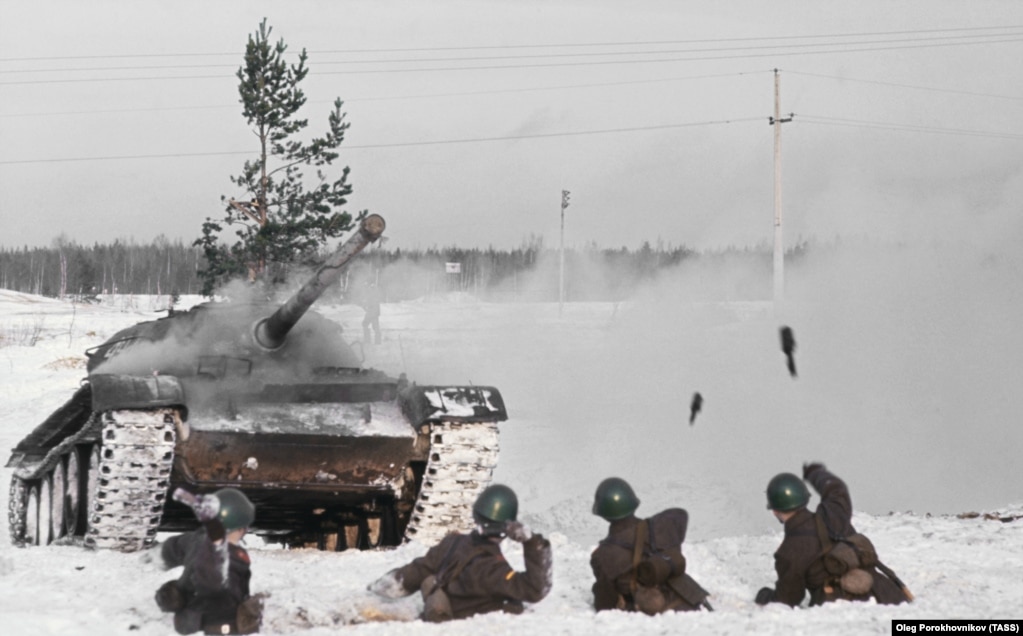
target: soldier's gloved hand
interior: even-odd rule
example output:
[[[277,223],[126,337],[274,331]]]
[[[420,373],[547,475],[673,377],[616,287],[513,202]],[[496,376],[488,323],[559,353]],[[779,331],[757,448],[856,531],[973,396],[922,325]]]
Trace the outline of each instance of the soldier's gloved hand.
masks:
[[[210,494],[208,495],[201,495],[197,497],[197,504],[193,509],[198,519],[203,523],[216,518],[220,508],[220,500],[216,495]]]
[[[769,603],[773,600],[774,596],[774,589],[767,587],[762,587],[758,592],[755,599],[756,604],[761,605],[765,605]]]
[[[177,488],[173,494],[173,499],[186,505],[192,509],[197,518],[201,522],[205,522],[217,516],[220,508],[220,501],[218,497],[212,494],[206,495],[195,495],[182,488]]]
[[[817,462],[811,463],[803,463],[803,480],[808,479],[812,473],[816,471],[824,468],[824,464]]]
[[[514,541],[521,543],[528,541],[533,535],[529,527],[521,522],[515,521],[508,521],[505,526],[505,533],[506,537]]]
[[[406,596],[411,593],[406,590],[398,570],[396,569],[390,571],[372,583],[367,586],[368,590],[382,597],[394,599]]]
[[[158,606],[163,612],[175,612],[181,609],[185,606],[185,598],[180,589],[176,580],[171,580],[163,584],[157,591],[155,595],[155,599]]]

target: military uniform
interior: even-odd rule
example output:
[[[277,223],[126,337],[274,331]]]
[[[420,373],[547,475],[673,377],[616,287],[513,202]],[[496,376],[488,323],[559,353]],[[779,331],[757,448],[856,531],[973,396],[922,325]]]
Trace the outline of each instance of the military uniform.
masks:
[[[831,537],[847,537],[856,533],[851,521],[852,505],[848,489],[844,481],[817,464],[808,467],[804,477],[820,495],[821,501],[814,513],[803,506],[797,509],[784,523],[784,540],[774,555],[777,581],[774,589],[764,588],[758,596],[757,603],[778,602],[797,607],[802,601],[806,592],[810,591],[810,605],[819,605],[825,602],[842,598],[849,600],[865,600],[872,597],[882,604],[896,604],[910,600],[898,585],[873,566],[865,568],[874,579],[870,593],[857,596],[845,594],[829,581],[829,576],[821,557],[823,548],[819,533],[818,517]]]
[[[637,605],[636,593],[637,585],[634,563],[634,551],[638,529],[642,520],[632,515],[610,521],[608,536],[602,540],[591,556],[591,567],[596,580],[592,587],[595,610],[621,609],[629,611],[641,610],[655,613]],[[645,556],[675,554],[681,559],[681,545],[684,541],[688,523],[688,513],[682,508],[670,508],[647,519],[647,537],[643,552]],[[686,575],[681,575],[688,580],[683,582],[677,581],[673,585],[663,581],[656,586],[664,599],[664,606],[661,610],[687,611],[699,609],[708,594]],[[687,598],[683,598],[677,589],[680,583],[686,586],[688,590],[683,589]]]
[[[398,569],[394,573],[407,594],[418,591],[429,577],[435,577],[436,584],[448,594],[453,618],[463,618],[477,614],[499,611],[521,614],[524,602],[534,603],[543,599],[550,591],[552,580],[552,553],[550,543],[541,534],[534,534],[522,543],[526,572],[516,572],[505,559],[497,542],[474,531],[468,534],[451,533],[423,556]]]
[[[185,566],[179,579],[166,583],[157,593],[157,601],[163,611],[174,611],[174,625],[179,634],[190,634],[202,630],[208,633],[248,633],[246,625],[238,626],[238,608],[250,597],[249,584],[251,576],[250,559],[246,550],[240,546],[223,541],[217,544],[210,540],[205,529],[201,528],[191,532],[173,537],[162,544],[161,555],[167,568]]]

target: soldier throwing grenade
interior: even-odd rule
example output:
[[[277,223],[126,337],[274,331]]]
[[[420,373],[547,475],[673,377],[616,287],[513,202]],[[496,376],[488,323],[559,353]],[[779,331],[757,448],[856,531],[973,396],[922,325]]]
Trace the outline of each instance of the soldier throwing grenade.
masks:
[[[881,563],[871,542],[855,530],[851,522],[853,510],[849,491],[844,481],[829,471],[820,463],[804,464],[803,477],[820,495],[821,500],[814,513],[806,509],[811,495],[799,477],[791,473],[781,473],[772,478],[767,487],[767,507],[784,527],[784,539],[774,555],[777,580],[774,588],[762,587],[755,598],[756,604],[783,603],[793,607],[798,606],[809,590],[811,607],[836,600],[860,601],[874,598],[878,604],[896,604],[912,601],[912,594],[891,569]]]
[[[474,504],[473,511],[476,528],[470,533],[450,533],[423,556],[402,567],[392,570],[369,586],[370,591],[388,598],[398,598],[420,591],[424,599],[423,621],[438,622],[497,611],[516,614],[523,612],[525,602],[535,603],[543,599],[551,589],[552,552],[549,541],[516,520],[518,504],[514,490],[496,483],[484,490]],[[500,543],[504,537],[522,543],[526,571],[518,572],[509,565],[501,552]]]
[[[249,594],[250,559],[246,550],[239,545],[255,515],[255,507],[242,492],[233,488],[225,488],[208,495],[194,495],[181,489],[175,491],[174,498],[191,507],[202,525],[198,530],[170,538],[162,545],[161,554],[166,568],[185,566],[181,576],[162,585],[154,596],[158,605],[163,612],[174,612],[174,627],[179,634],[191,634],[201,630],[207,634],[250,634],[259,631],[262,611],[262,597]]]

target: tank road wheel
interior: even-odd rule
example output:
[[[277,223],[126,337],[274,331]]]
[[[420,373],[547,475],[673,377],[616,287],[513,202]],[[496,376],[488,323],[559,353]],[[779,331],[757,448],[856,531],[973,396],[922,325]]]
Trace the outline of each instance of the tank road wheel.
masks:
[[[67,477],[63,456],[57,463],[50,474],[51,488],[49,515],[49,533],[52,541],[56,541],[64,535],[65,527],[65,513],[67,485]]]
[[[51,472],[45,475],[39,485],[38,492],[38,545],[47,545],[52,542],[54,538],[51,531],[53,526],[51,520],[53,505],[53,473]]]
[[[382,517],[367,517],[366,522],[367,548],[375,548],[380,547],[383,533],[382,532]]]
[[[26,497],[24,545],[39,545],[40,541],[40,486],[37,484],[29,486]]]
[[[67,459],[66,478],[65,513],[64,522],[66,536],[74,537],[79,527],[79,518],[81,514],[81,508],[80,504],[82,492],[82,472],[80,468],[78,449],[72,449],[68,454]]]
[[[394,546],[399,545],[401,541],[401,537],[398,531],[398,523],[396,511],[392,508],[384,511],[380,519],[379,539],[378,546]]]
[[[17,477],[12,477],[10,486],[8,518],[9,524],[9,535],[13,544],[23,548],[27,542],[27,535],[26,526],[28,503],[29,488],[25,481]]]

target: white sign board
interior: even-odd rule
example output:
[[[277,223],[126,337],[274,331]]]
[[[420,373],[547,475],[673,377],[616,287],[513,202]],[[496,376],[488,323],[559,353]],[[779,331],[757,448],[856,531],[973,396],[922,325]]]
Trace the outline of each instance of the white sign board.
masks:
[[[461,272],[461,262],[447,262],[445,265],[445,272],[449,274],[456,274]]]

